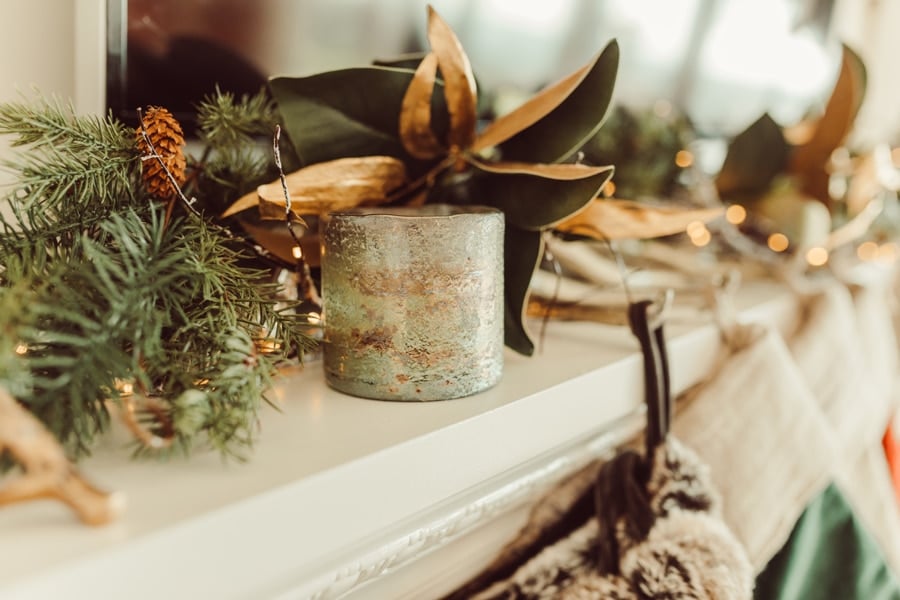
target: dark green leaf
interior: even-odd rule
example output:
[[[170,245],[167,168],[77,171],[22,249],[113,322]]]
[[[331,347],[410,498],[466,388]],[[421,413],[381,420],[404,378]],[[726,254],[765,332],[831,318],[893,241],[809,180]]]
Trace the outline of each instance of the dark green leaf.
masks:
[[[595,169],[590,176],[579,179],[559,179],[518,172],[514,173],[487,172],[474,165],[476,174],[471,183],[472,191],[470,195],[473,201],[495,207],[503,211],[509,224],[528,230],[537,230],[552,226],[584,208],[598,193],[613,174],[613,168]]]
[[[415,52],[400,55],[392,58],[384,59],[376,59],[372,61],[373,66],[399,68],[404,69],[415,70],[428,52]]]
[[[805,143],[795,148],[790,159],[790,172],[800,180],[800,188],[804,193],[829,205],[832,199],[829,189],[830,174],[827,169],[833,152],[844,143],[852,131],[865,94],[865,69],[859,56],[845,45],[840,72],[827,105],[815,128],[812,137]]]
[[[577,85],[545,116],[501,144],[503,160],[547,163],[560,162],[571,156],[589,139],[596,133],[604,121],[612,97],[619,61],[619,47],[614,39],[595,59]]]
[[[525,327],[524,316],[530,283],[543,251],[543,239],[540,231],[527,231],[507,224],[505,232],[505,246],[504,250],[505,264],[504,280],[505,288],[505,344],[511,349],[521,354],[529,356],[534,353],[534,345]]]
[[[844,43],[843,48],[845,58],[849,64],[850,69],[855,76],[858,92],[853,112],[854,119],[855,119],[861,107],[865,97],[868,86],[868,72],[864,62],[858,53]]]
[[[333,71],[302,78],[279,77],[270,80],[269,87],[278,107],[286,133],[298,156],[304,165],[340,158],[374,155],[387,155],[410,161],[399,139],[398,122],[402,101],[414,72],[410,70],[379,67],[366,67]],[[442,94],[434,94],[432,114],[435,132],[441,140],[446,135],[447,113]]]
[[[761,194],[769,188],[773,179],[786,168],[789,150],[780,127],[768,114],[764,114],[744,131],[737,135],[729,145],[725,160],[716,180],[716,185],[721,197],[731,197]]]

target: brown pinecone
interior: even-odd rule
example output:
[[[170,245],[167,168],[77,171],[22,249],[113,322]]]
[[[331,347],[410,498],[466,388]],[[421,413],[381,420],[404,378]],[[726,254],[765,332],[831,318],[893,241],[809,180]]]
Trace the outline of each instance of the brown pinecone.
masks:
[[[167,109],[159,107],[148,107],[142,118],[152,149],[148,145],[139,126],[136,130],[137,145],[142,157],[142,175],[147,191],[155,198],[166,201],[174,200],[178,193],[158,160],[153,154],[154,149],[179,186],[185,182],[186,161],[183,149],[185,145],[183,131],[179,123]]]

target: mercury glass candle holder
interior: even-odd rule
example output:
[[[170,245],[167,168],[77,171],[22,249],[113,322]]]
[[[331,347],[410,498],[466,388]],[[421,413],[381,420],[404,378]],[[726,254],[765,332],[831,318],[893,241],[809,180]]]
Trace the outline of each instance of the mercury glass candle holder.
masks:
[[[420,207],[362,208],[332,213],[323,222],[321,271],[325,332],[323,359],[326,380],[331,387],[354,396],[387,400],[426,401],[464,397],[496,385],[502,375],[504,339],[503,333],[504,311],[503,275],[504,213],[488,207],[432,204]]]

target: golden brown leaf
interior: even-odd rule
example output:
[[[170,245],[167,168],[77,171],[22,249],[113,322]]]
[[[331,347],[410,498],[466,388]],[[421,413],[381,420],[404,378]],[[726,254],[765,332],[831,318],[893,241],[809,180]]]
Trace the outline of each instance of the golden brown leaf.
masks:
[[[649,239],[684,232],[689,224],[696,221],[707,222],[723,214],[723,208],[687,209],[669,206],[653,206],[628,200],[606,199],[595,199],[586,209],[556,226],[558,230],[569,233],[610,240],[627,239]]]
[[[858,59],[845,47],[839,76],[825,110],[808,142],[796,148],[791,161],[790,172],[801,176],[803,192],[825,203],[830,204],[828,185],[829,176],[827,168],[832,152],[845,141],[851,130],[862,99],[865,86]]]
[[[290,233],[287,226],[284,222],[284,209],[280,208],[280,222],[269,220],[260,222],[249,219],[240,219],[240,226],[253,240],[270,253],[288,264],[295,264],[297,259],[294,254],[297,243],[294,237]],[[303,258],[308,266],[315,268],[320,265],[319,246],[319,236],[315,228],[308,228],[294,227],[300,235],[300,244]]]
[[[256,191],[245,194],[231,205],[222,213],[221,218],[226,218],[238,213],[242,212],[248,209],[259,205],[259,196]]]
[[[310,165],[287,175],[286,179],[291,201],[292,212],[298,216],[323,213],[368,204],[378,204],[387,201],[389,194],[400,187],[406,180],[405,168],[402,162],[395,158],[386,156],[370,156],[345,158]],[[286,203],[280,179],[270,183],[259,186],[255,194],[249,194],[236,201],[222,216],[229,216],[258,204],[262,218],[284,220]]]
[[[580,164],[568,164],[564,163],[552,164],[509,162],[491,162],[481,161],[470,155],[466,155],[465,160],[483,171],[500,174],[518,174],[531,175],[550,179],[570,181],[589,177],[614,170],[612,166],[591,166]]]
[[[465,149],[470,147],[475,138],[477,110],[477,93],[474,75],[468,58],[454,32],[430,5],[428,11],[428,39],[441,71],[444,82],[444,89],[450,120],[450,127],[448,141],[451,148]]]
[[[548,318],[560,321],[577,321],[601,323],[611,325],[628,326],[628,311],[621,306],[614,306],[555,302],[533,296],[531,296],[527,305],[527,315],[534,318]]]
[[[437,56],[433,53],[428,53],[420,63],[408,88],[402,102],[399,124],[400,139],[407,152],[413,157],[424,160],[428,160],[447,153],[435,136],[431,128],[431,102],[436,80],[437,64]]]
[[[589,63],[558,82],[544,89],[516,109],[496,119],[481,132],[471,146],[471,151],[478,152],[502,143],[540,120],[562,103],[576,88],[589,71],[593,63]]]

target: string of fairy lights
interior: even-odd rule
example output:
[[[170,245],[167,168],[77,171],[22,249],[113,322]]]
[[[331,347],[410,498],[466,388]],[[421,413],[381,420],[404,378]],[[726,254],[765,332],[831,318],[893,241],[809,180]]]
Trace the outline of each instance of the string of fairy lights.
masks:
[[[774,231],[767,234],[765,244],[769,250],[777,254],[792,252],[802,253],[803,258],[810,267],[823,267],[829,262],[832,250],[826,244],[800,248],[783,231]],[[900,259],[900,245],[893,241],[878,242],[870,239],[856,243],[855,250],[856,257],[863,263],[872,263],[893,264]],[[692,244],[698,248],[707,246],[713,241],[713,234],[705,222],[693,221],[686,226],[685,233]],[[746,207],[740,204],[729,204],[725,207],[724,218],[730,225],[738,228],[746,224],[751,217]],[[678,168],[686,169],[694,164],[693,154],[688,150],[679,150],[673,159]],[[603,191],[608,197],[613,195],[616,186],[611,180]]]
[[[858,259],[863,262],[895,263],[900,258],[900,245],[892,241],[880,243],[872,240],[866,240],[856,246],[855,253]],[[692,244],[698,247],[708,246],[712,239],[712,234],[704,222],[696,221],[687,225],[686,233]],[[797,249],[803,253],[806,262],[812,267],[821,267],[828,263],[831,253],[825,246],[817,245],[803,249]],[[792,242],[786,234],[781,232],[771,232],[766,239],[766,246],[774,253],[785,253],[792,249]],[[731,204],[725,210],[724,217],[727,222],[735,226],[740,226],[746,222],[749,216],[746,208],[738,204]]]

